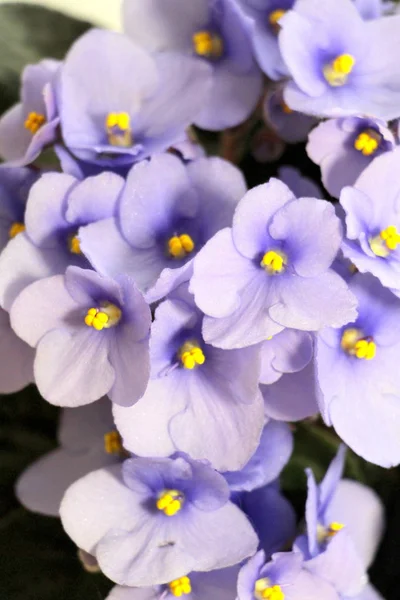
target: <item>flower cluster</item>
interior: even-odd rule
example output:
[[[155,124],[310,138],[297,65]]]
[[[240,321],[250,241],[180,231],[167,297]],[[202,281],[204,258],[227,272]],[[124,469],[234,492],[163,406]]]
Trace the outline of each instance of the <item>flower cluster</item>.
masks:
[[[108,600],[154,600],[176,597],[228,600],[378,600],[380,596],[368,582],[367,573],[383,531],[383,510],[375,492],[356,482],[343,479],[344,445],[318,485],[309,469],[305,521],[298,527],[293,509],[281,491],[279,478],[293,451],[293,422],[319,415],[351,449],[370,462],[386,467],[400,464],[400,372],[397,362],[400,345],[400,158],[399,135],[400,103],[400,17],[389,3],[378,0],[124,0],[124,34],[93,29],[76,41],[63,61],[46,60],[24,69],[20,103],[0,118],[0,322],[1,332],[0,391],[8,394],[34,382],[45,401],[62,408],[58,448],[29,467],[17,480],[17,495],[26,507],[46,515],[61,515],[62,525],[85,557],[116,584]],[[222,156],[209,156],[199,141],[198,128],[218,132],[247,123],[246,136],[259,122],[287,144],[307,140],[306,152],[321,169],[327,199],[320,186],[289,166],[250,190],[240,169]],[[55,153],[61,168],[39,169],[36,160],[46,150]]]

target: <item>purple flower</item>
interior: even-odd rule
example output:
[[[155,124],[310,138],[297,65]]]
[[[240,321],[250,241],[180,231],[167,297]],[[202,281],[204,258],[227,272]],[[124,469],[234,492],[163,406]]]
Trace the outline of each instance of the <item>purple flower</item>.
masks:
[[[370,462],[386,467],[390,467],[400,462],[400,450],[398,442],[398,433],[400,421],[400,375],[398,367],[400,308],[400,300],[370,275],[355,274],[348,283],[359,303],[359,315],[356,321],[348,324],[342,329],[326,329],[318,334],[316,345],[316,364],[320,410],[326,423],[333,426],[341,438],[357,453]]]
[[[274,383],[280,379],[284,373],[296,373],[304,368],[311,361],[313,354],[313,340],[311,335],[307,332],[290,329],[286,329],[261,344],[261,371],[260,382],[263,384],[270,384]]]
[[[400,68],[397,58],[400,48],[399,30],[400,16],[392,16],[365,22],[351,0],[302,0],[298,0],[292,10],[285,14],[279,22],[282,28],[279,38],[280,50],[293,79],[285,89],[285,102],[294,110],[308,114],[331,117],[364,114],[387,120],[399,117],[400,98]]]
[[[341,480],[343,472],[345,455],[345,447],[341,446],[321,483],[317,485],[312,471],[307,469],[308,493],[306,508],[307,533],[296,540],[296,547],[301,550],[306,560],[305,567],[312,573],[329,581],[341,595],[356,596],[362,591],[367,582],[366,570],[370,565],[374,557],[383,532],[384,522],[384,512],[382,503],[372,490],[355,481]]]
[[[290,503],[281,493],[277,481],[269,485],[265,486],[246,493],[242,493],[235,496],[235,502],[248,517],[258,536],[259,540],[259,548],[263,550],[267,557],[280,550],[291,543],[296,533],[296,515],[294,510]]]
[[[253,57],[251,44],[242,16],[232,0],[197,0],[189,3],[185,0],[143,2],[142,0],[124,0],[123,9],[125,30],[132,39],[148,50],[162,57],[165,51],[176,51],[182,56],[194,56],[201,59],[211,71],[211,87],[206,98],[202,99],[202,111],[194,116],[194,123],[200,127],[211,130],[220,130],[237,125],[244,121],[255,108],[261,94],[262,82],[261,73]]]
[[[146,392],[141,400],[134,408],[114,408],[115,421],[127,449],[140,456],[168,456],[180,449],[197,459],[207,459],[220,471],[240,470],[250,458],[258,446],[264,422],[263,402],[258,386],[260,363],[258,347],[229,351],[220,350],[205,343],[201,332],[203,317],[187,293],[187,297],[166,299],[156,310],[150,341],[151,363],[151,377]],[[183,295],[186,285],[178,291]]]
[[[286,143],[296,143],[305,141],[311,129],[316,125],[317,121],[315,117],[292,110],[285,102],[283,98],[283,87],[268,90],[263,103],[263,114],[265,122],[271,126]]]
[[[315,600],[341,600],[334,589],[329,583],[304,570],[301,552],[290,552],[274,554],[271,561],[265,564],[265,553],[261,550],[243,566],[238,576],[238,600],[261,600],[266,598],[273,600]]]
[[[42,396],[51,403],[60,406],[72,407],[88,404],[108,393],[112,401],[124,405],[133,404],[144,394],[149,375],[148,337],[151,319],[150,309],[131,279],[122,274],[117,280],[104,278],[92,271],[71,266],[64,275],[58,275],[35,282],[23,290],[14,303],[11,310],[12,326],[19,336],[30,345],[37,348],[34,366],[35,381]]]
[[[59,516],[59,508],[64,493],[71,484],[92,471],[104,467],[121,462],[123,453],[121,442],[113,422],[110,403],[105,397],[94,404],[77,408],[67,408],[62,410],[58,434],[59,447],[33,462],[20,476],[16,484],[16,494],[21,503],[29,510],[49,516]]]
[[[348,185],[353,185],[361,174],[376,157],[395,148],[396,142],[393,134],[386,124],[374,119],[358,117],[333,119],[323,122],[310,133],[307,148],[307,152],[310,158],[321,167],[322,180],[325,187],[332,196],[339,198],[342,188]]]
[[[62,133],[66,147],[77,159],[103,167],[124,167],[165,149],[181,139],[185,129],[191,124],[203,106],[210,87],[210,69],[203,62],[174,53],[164,53],[155,59],[123,35],[108,31],[92,30],[80,38],[72,47],[62,67],[58,92]]]
[[[80,237],[82,250],[97,271],[112,277],[123,271],[131,275],[141,290],[147,293],[148,300],[152,302],[165,296],[182,282],[188,281],[192,273],[193,257],[216,232],[230,224],[237,204],[246,191],[246,185],[242,173],[228,162],[218,158],[199,159],[185,166],[178,158],[165,153],[135,166],[130,173],[120,201],[117,219],[109,219],[81,230]]]
[[[384,286],[391,288],[396,294],[400,295],[400,231],[400,218],[398,198],[400,190],[400,184],[397,174],[400,163],[400,148],[378,158],[364,171],[356,182],[354,187],[346,187],[341,193],[340,202],[346,214],[346,220],[347,235],[342,245],[344,255],[354,263],[358,270],[364,273],[369,272],[378,278]]]
[[[9,311],[13,301],[26,286],[37,280],[57,274],[63,274],[68,265],[89,266],[81,252],[78,231],[81,226],[113,215],[117,201],[124,185],[124,180],[116,174],[106,172],[101,175],[80,182],[70,175],[55,173],[44,174],[31,188],[27,203],[25,217],[16,223],[24,226],[24,231],[10,240],[0,257],[0,304]]]
[[[174,600],[174,598],[184,596],[186,600],[209,600],[216,597],[220,600],[236,600],[236,588],[237,578],[240,566],[234,566],[223,569],[206,572],[193,572],[178,578],[165,585],[154,586],[147,588],[133,588],[122,586],[114,586],[106,600]]]
[[[251,29],[251,35],[255,54],[258,62],[263,71],[273,80],[278,80],[288,76],[288,71],[280,52],[278,41],[278,37],[280,32],[280,20],[288,10],[291,10],[296,0],[236,0],[243,10],[252,20]]]
[[[95,555],[103,572],[112,580],[121,585],[136,586],[147,586],[171,582],[193,571],[208,571],[234,565],[255,552],[258,539],[246,517],[229,499],[229,488],[223,477],[206,464],[182,456],[162,459],[138,458],[126,460],[122,466],[111,467],[93,472],[72,485],[65,494],[60,512],[63,525],[67,533],[80,548]]]
[[[53,85],[60,63],[54,60],[44,60],[35,65],[30,65],[25,68],[22,74],[21,102],[4,114],[0,121],[0,156],[10,164],[17,165],[29,164],[37,158],[45,146],[52,144],[56,140],[59,121]]]
[[[2,167],[0,170],[0,252],[4,249],[10,239],[14,238],[20,233],[25,230],[24,220],[25,208],[29,192],[32,186],[36,181],[38,177],[38,173],[33,170],[27,168],[9,167]]]
[[[226,471],[223,474],[232,492],[250,492],[256,489],[266,486],[278,478],[283,468],[289,460],[293,450],[293,436],[290,429],[286,424],[270,420],[264,427],[258,447],[250,459],[240,471]]]
[[[10,321],[8,313],[0,308],[0,394],[7,394],[12,393],[22,389],[34,380],[33,369],[34,351],[16,335],[10,325]]]
[[[317,414],[319,411],[316,392],[315,369],[314,360],[311,360],[307,365],[298,372],[286,373],[277,381],[271,385],[261,385],[260,387],[264,400],[265,412],[268,417],[281,421],[298,421]]]
[[[328,325],[339,327],[355,317],[355,301],[342,279],[329,268],[337,253],[341,240],[341,225],[331,205],[324,201],[311,198],[296,199],[288,187],[278,180],[272,178],[268,184],[258,186],[246,194],[235,211],[232,229],[227,228],[219,232],[208,242],[195,259],[191,290],[194,294],[196,303],[206,315],[203,326],[203,336],[207,342],[222,348],[238,348],[258,343],[282,331],[285,327],[306,330],[317,330]]]

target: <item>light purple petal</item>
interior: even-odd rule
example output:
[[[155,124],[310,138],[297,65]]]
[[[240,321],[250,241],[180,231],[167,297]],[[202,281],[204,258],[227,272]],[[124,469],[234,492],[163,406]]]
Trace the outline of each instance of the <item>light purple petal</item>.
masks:
[[[34,351],[17,336],[10,326],[10,321],[8,313],[0,309],[0,394],[6,394],[16,392],[23,388],[33,381],[33,367]]]
[[[63,275],[58,275],[32,283],[21,292],[12,306],[10,313],[12,327],[20,337],[32,347],[36,347],[42,337],[48,332],[54,329],[70,326],[77,326],[81,312],[79,305],[72,299],[65,288]]]
[[[313,362],[311,362],[305,368],[297,373],[285,374],[274,384],[266,386],[261,386],[264,399],[266,414],[273,419],[285,421],[298,421],[318,413],[318,408],[315,390],[315,378]]]
[[[118,526],[122,522],[128,528],[136,524],[141,510],[146,514],[139,504],[135,505],[135,498],[130,490],[123,483],[120,464],[116,466],[98,470],[87,475],[76,482],[68,489],[61,503],[60,514],[64,529],[78,547],[94,555],[98,543],[109,530]]]
[[[26,287],[37,280],[52,276],[57,274],[64,273],[69,263],[67,252],[64,252],[59,249],[42,249],[38,248],[30,241],[25,232],[18,235],[7,244],[0,257],[0,304],[4,309],[9,310],[19,293]]]
[[[108,349],[106,340],[101,332],[93,331],[83,325],[83,329],[72,336],[67,330],[57,330],[51,331],[44,336],[39,343],[37,350],[34,366],[35,381],[42,396],[50,403],[59,406],[73,407],[91,403],[108,393],[114,384],[115,372],[108,359]]]
[[[124,179],[115,173],[109,172],[105,172],[97,176],[87,178],[74,188],[69,195],[66,213],[66,218],[70,223],[78,225],[94,222],[114,216],[116,210],[117,202],[125,183]]]

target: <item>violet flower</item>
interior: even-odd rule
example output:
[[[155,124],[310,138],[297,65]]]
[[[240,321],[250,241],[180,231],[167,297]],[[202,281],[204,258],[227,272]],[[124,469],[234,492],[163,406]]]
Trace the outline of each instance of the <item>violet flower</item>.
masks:
[[[341,191],[345,186],[353,185],[361,174],[376,157],[395,148],[396,142],[393,134],[386,124],[375,119],[358,117],[332,119],[321,123],[310,133],[307,148],[308,157],[321,167],[322,181],[325,187],[332,196],[339,198]]]
[[[141,456],[168,456],[179,450],[186,452],[194,458],[208,460],[220,471],[231,471],[241,469],[251,457],[258,446],[264,423],[263,401],[258,386],[260,363],[258,347],[229,351],[215,348],[205,343],[201,333],[203,314],[193,305],[193,300],[187,293],[186,297],[168,299],[158,306],[152,328],[150,344],[151,362],[151,377],[145,394],[138,404],[129,408],[115,407],[114,416],[117,427],[122,436],[124,445],[129,451]]]
[[[400,375],[397,362],[399,347],[400,300],[389,291],[381,286],[378,280],[369,275],[358,274],[352,276],[349,282],[350,289],[358,299],[359,318],[340,329],[325,329],[318,334],[316,344],[316,360],[318,401],[323,418],[328,425],[332,425],[344,442],[365,459],[381,466],[390,467],[400,462],[400,450],[398,442],[398,433],[400,414]]]
[[[237,471],[225,471],[223,474],[232,492],[250,492],[268,485],[278,478],[282,470],[289,460],[293,450],[293,435],[288,425],[271,420],[265,426],[262,433],[258,447],[252,456],[242,469]]]
[[[345,212],[345,218],[347,234],[342,246],[343,253],[357,268],[361,273],[370,272],[395,293],[400,296],[400,216],[398,200],[400,185],[397,173],[400,163],[400,148],[376,159],[360,176],[353,187],[344,188],[340,197],[340,202]]]
[[[110,402],[105,398],[93,404],[77,408],[66,408],[62,410],[58,433],[59,447],[38,459],[26,468],[19,477],[16,484],[16,494],[20,502],[28,509],[34,512],[50,516],[58,517],[60,504],[63,496],[68,487],[75,481],[94,470],[121,462],[124,453],[120,439],[113,422]]]
[[[261,73],[254,59],[250,40],[242,16],[232,0],[196,0],[189,3],[185,0],[143,2],[142,0],[125,0],[123,5],[124,27],[128,35],[137,43],[161,58],[166,51],[174,51],[183,56],[197,57],[211,70],[211,86],[207,96],[202,103],[203,107],[199,114],[195,115],[194,124],[207,130],[221,130],[241,124],[255,108],[261,94],[262,82]]]
[[[295,545],[303,554],[306,562],[304,566],[312,573],[329,581],[343,597],[349,596],[358,598],[363,591],[368,581],[366,571],[372,562],[383,534],[384,522],[384,511],[382,503],[374,491],[356,481],[341,480],[343,474],[345,454],[345,447],[341,446],[336,456],[331,463],[322,482],[318,486],[311,470],[307,468],[308,492],[306,508],[306,517],[307,533],[298,538]]]
[[[237,578],[240,566],[235,566],[206,572],[191,572],[168,583],[168,584],[152,586],[148,588],[134,588],[123,586],[115,586],[105,600],[174,600],[174,598],[185,596],[185,600],[210,600],[210,598],[216,597],[220,600],[236,600],[236,588]]]
[[[321,4],[320,0],[298,0],[291,11],[287,12],[279,22],[282,29],[279,38],[280,51],[294,81],[289,82],[284,93],[285,101],[291,109],[313,115],[334,117],[364,114],[387,120],[399,117],[400,92],[400,68],[397,58],[400,47],[400,40],[397,34],[400,24],[400,16],[391,16],[364,22],[352,0],[326,0]]]
[[[262,550],[255,555],[241,569],[238,579],[238,600],[305,600],[340,600],[339,596],[329,583],[313,575],[304,569],[302,554],[298,552],[289,552],[273,554],[271,562],[265,563],[265,554]]]
[[[292,9],[296,0],[235,0],[240,6],[245,14],[251,18],[251,24],[250,31],[254,50],[258,63],[263,71],[270,79],[277,80],[287,77],[289,73],[281,54],[278,42],[278,38],[280,31],[280,20],[288,10]]]
[[[62,68],[57,91],[63,140],[68,150],[81,161],[105,168],[126,167],[155,153],[163,151],[181,139],[185,130],[194,120],[203,106],[208,94],[211,81],[210,68],[204,62],[176,53],[169,52],[153,58],[144,50],[123,35],[108,31],[91,30],[76,41],[68,53]]]
[[[15,333],[11,327],[8,313],[0,308],[0,394],[9,394],[21,390],[34,380],[33,369],[34,352],[31,347],[21,340]]]
[[[285,327],[311,331],[320,329],[329,325],[339,327],[355,317],[355,300],[342,279],[330,269],[341,243],[341,225],[331,205],[324,201],[311,198],[296,199],[288,187],[278,180],[272,178],[268,184],[261,185],[248,192],[239,204],[235,212],[232,229],[227,228],[217,233],[204,247],[194,261],[194,273],[190,286],[197,305],[206,315],[203,326],[203,335],[206,342],[224,348],[239,348],[258,343],[282,331]]]
[[[59,119],[54,90],[54,82],[61,62],[53,60],[44,60],[35,65],[27,65],[22,74],[21,102],[7,111],[0,119],[0,155],[9,165],[20,166],[33,162],[39,155],[45,146],[56,142]]]
[[[122,465],[94,471],[73,484],[66,492],[60,510],[63,525],[67,533],[80,548],[95,555],[103,572],[112,580],[121,585],[146,586],[168,583],[193,571],[208,571],[234,565],[255,552],[258,539],[246,517],[229,499],[229,488],[223,477],[206,464],[194,461],[182,455],[171,458],[160,459],[136,458],[125,461]]]
[[[7,167],[2,166],[0,170],[0,252],[4,249],[10,239],[12,239],[25,230],[24,218],[27,199],[31,188],[38,178],[39,173],[29,168]]]
[[[318,414],[319,410],[317,399],[316,389],[315,367],[314,360],[311,360],[304,368],[297,372],[283,374],[279,380],[272,384],[259,386],[263,395],[266,416],[281,421],[298,421]]]
[[[149,376],[149,364],[148,341],[151,316],[149,307],[131,279],[124,275],[115,280],[104,278],[92,271],[72,266],[67,269],[65,275],[58,275],[38,281],[25,288],[17,298],[11,309],[12,326],[19,336],[31,346],[37,348],[34,366],[35,381],[42,396],[51,403],[60,406],[73,407],[88,404],[108,393],[112,401],[124,405],[133,404],[144,394]]]
[[[23,232],[10,240],[0,257],[0,304],[9,311],[16,297],[26,286],[40,279],[59,274],[63,274],[69,265],[88,267],[88,263],[81,251],[78,231],[81,226],[113,215],[120,194],[124,185],[124,180],[114,173],[106,172],[95,177],[91,177],[81,182],[69,175],[58,173],[46,173],[34,184],[29,193],[24,220],[16,222],[16,232],[19,228]]]
[[[193,258],[210,238],[218,231],[231,223],[235,207],[247,189],[242,173],[236,167],[219,158],[203,158],[185,165],[175,156],[164,154],[135,166],[130,173],[120,201],[117,219],[108,219],[80,230],[81,249],[97,271],[111,277],[123,272],[132,276],[149,301],[153,302],[165,296],[181,283],[189,280],[192,273]]]

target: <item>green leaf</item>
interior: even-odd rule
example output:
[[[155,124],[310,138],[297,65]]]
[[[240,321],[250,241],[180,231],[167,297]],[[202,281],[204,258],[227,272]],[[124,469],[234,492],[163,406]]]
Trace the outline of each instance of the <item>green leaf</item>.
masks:
[[[23,69],[27,64],[35,63],[44,58],[51,58],[62,59],[75,39],[89,28],[89,24],[66,16],[60,13],[37,6],[23,4],[13,5],[0,5],[0,114],[17,101],[19,96],[20,76]]]

